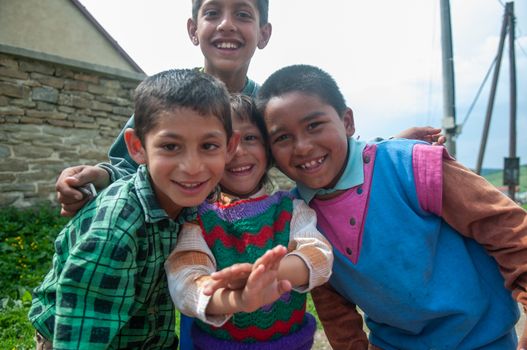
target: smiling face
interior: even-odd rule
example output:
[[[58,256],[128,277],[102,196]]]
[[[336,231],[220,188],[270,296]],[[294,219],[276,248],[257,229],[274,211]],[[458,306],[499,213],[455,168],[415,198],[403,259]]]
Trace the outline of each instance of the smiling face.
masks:
[[[265,144],[263,137],[257,126],[248,120],[241,120],[239,117],[233,116],[233,129],[240,134],[240,141],[233,158],[226,166],[224,174],[220,183],[222,187],[222,191],[242,198],[246,198],[255,193],[261,188],[261,183],[262,179],[266,173],[267,159]]]
[[[222,177],[226,162],[230,160],[228,155],[234,152],[233,139],[228,144],[225,128],[217,116],[209,115],[204,116],[189,108],[177,108],[170,111],[162,111],[156,121],[156,125],[146,133],[145,143],[143,147],[135,134],[128,135],[126,140],[129,150],[136,148],[136,153],[130,152],[136,162],[146,164],[148,169],[156,196],[161,206],[171,217],[175,217],[183,207],[195,206],[203,202],[214,189]]]
[[[264,114],[266,126],[269,133],[272,154],[278,168],[293,180],[314,189],[333,187],[338,180],[346,164],[348,137],[354,134],[353,115],[351,109],[347,108],[341,117],[332,106],[325,103],[317,96],[296,92],[290,92],[281,96],[273,97],[267,103]]]
[[[265,47],[271,33],[270,23],[260,26],[258,7],[255,0],[204,0],[198,12],[196,22],[190,18],[188,25],[188,31],[194,45],[199,45],[205,58],[205,71],[210,74],[221,77],[227,73],[241,71],[245,77],[251,59],[257,47],[261,49]]]

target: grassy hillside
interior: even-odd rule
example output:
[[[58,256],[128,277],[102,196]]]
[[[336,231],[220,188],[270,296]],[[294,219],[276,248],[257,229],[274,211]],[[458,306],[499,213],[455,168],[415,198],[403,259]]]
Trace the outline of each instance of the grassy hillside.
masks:
[[[484,174],[484,176],[489,182],[498,187],[503,185],[503,171],[501,170],[495,170],[497,171],[490,172],[486,174]],[[527,165],[524,165],[520,166],[520,192],[524,192],[527,191]]]

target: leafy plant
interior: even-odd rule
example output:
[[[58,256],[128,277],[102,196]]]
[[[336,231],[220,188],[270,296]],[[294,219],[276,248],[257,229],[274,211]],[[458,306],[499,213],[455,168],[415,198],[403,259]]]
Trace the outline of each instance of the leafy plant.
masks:
[[[34,349],[35,345],[34,338],[35,330],[28,320],[28,316],[29,306],[31,302],[31,295],[27,290],[22,297],[22,300],[16,300],[9,298],[2,298],[0,308],[0,348],[5,349],[14,349],[19,350]]]
[[[0,252],[2,259],[0,266],[0,348],[22,350],[35,348],[34,338],[35,331],[28,319],[28,313],[31,302],[31,289],[40,283],[50,267],[54,250],[54,239],[69,219],[60,217],[58,209],[47,206],[41,206],[27,209],[5,208],[0,209]]]
[[[60,217],[58,209],[47,206],[41,206],[36,208],[26,209],[5,208],[0,211],[0,253],[3,258],[0,267],[0,296],[7,296],[17,299],[21,298],[25,291],[34,287],[42,280],[44,275],[50,269],[54,248],[53,244],[57,235],[69,219]]]

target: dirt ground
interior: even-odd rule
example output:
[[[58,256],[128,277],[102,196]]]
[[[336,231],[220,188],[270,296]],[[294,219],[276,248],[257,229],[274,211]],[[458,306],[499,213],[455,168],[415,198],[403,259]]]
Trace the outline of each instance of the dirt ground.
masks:
[[[331,347],[323,331],[317,331],[315,335],[315,341],[312,349],[315,350],[331,350]],[[523,311],[521,311],[521,317],[519,321],[516,326],[516,331],[518,335],[522,334],[525,324],[526,319],[525,314]],[[520,306],[520,310],[522,310],[522,309]]]

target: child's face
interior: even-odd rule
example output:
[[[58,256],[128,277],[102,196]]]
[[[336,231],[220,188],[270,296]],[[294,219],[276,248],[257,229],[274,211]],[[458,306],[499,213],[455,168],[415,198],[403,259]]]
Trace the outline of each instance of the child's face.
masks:
[[[265,47],[269,38],[271,28],[269,24],[260,27],[258,10],[256,0],[204,0],[202,5],[198,12],[197,23],[189,19],[188,28],[189,34],[193,43],[199,45],[205,58],[205,72],[214,75],[218,72],[235,72],[242,69],[247,70],[251,59],[257,47],[261,49]]]
[[[240,141],[233,159],[226,165],[225,172],[220,183],[224,192],[245,198],[257,192],[260,188],[260,182],[266,172],[267,158],[264,140],[257,126],[252,123],[248,120],[244,121],[233,115],[233,129],[240,134]]]
[[[175,217],[183,207],[196,206],[205,200],[221,179],[229,154],[235,147],[228,148],[226,132],[222,123],[218,118],[212,115],[203,116],[191,109],[185,108],[178,108],[171,111],[164,111],[158,120],[155,128],[146,133],[144,148],[142,146],[140,164],[146,162],[157,198],[163,208],[171,217]]]
[[[271,98],[265,109],[265,122],[270,138],[271,150],[277,167],[293,180],[314,189],[330,187],[336,184],[346,164],[348,139],[354,132],[352,109],[347,109],[341,118],[334,108],[315,96],[298,92],[291,92],[281,96]]]

